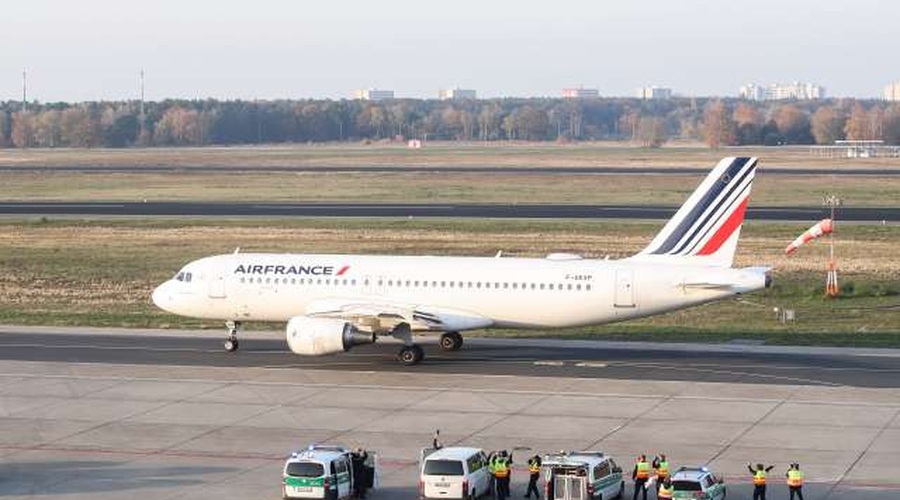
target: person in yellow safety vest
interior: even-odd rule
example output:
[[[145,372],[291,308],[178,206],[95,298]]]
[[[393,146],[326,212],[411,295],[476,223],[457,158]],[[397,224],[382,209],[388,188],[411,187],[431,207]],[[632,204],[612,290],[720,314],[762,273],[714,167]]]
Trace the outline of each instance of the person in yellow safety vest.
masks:
[[[496,498],[496,488],[495,467],[495,463],[498,457],[497,452],[491,452],[488,457],[487,467],[489,475],[489,484],[488,489],[492,498]]]
[[[510,466],[505,450],[496,459],[494,467],[494,473],[496,484],[497,500],[504,500],[510,495],[509,486]]]
[[[657,496],[658,500],[672,500],[674,493],[674,487],[672,483],[671,478],[667,477],[659,483],[657,492]]]
[[[786,474],[786,475],[790,493],[790,500],[794,500],[795,494],[796,494],[799,500],[803,500],[802,488],[803,484],[803,474],[798,463],[792,463]]]
[[[753,500],[766,500],[766,474],[774,468],[773,464],[767,467],[761,463],[757,463],[755,470],[752,465],[748,463],[748,468],[751,474],[753,474],[753,481],[754,487]]]
[[[531,498],[531,493],[534,492],[535,498],[540,499],[540,493],[537,487],[537,483],[540,477],[541,459],[539,455],[536,455],[531,458],[527,462],[529,474],[529,482],[526,493],[525,498]]]
[[[640,455],[635,464],[632,474],[632,478],[634,482],[633,499],[631,500],[637,500],[639,492],[642,492],[642,500],[647,500],[647,483],[650,477],[651,469],[651,465],[647,460],[645,455]]]
[[[670,476],[670,467],[666,455],[661,453],[654,458],[652,465],[656,472],[657,480],[657,490],[659,489],[661,484]]]

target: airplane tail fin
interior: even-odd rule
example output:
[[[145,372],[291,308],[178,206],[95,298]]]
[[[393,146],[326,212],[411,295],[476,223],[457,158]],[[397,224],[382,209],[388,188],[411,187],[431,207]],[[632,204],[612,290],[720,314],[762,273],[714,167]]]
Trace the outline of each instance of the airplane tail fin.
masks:
[[[746,209],[758,158],[723,158],[646,248],[630,259],[635,260],[679,264],[696,264],[731,268]]]

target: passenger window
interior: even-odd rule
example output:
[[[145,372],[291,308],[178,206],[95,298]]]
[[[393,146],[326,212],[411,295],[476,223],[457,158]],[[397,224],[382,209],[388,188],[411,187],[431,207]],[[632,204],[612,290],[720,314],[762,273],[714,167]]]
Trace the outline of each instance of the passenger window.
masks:
[[[549,290],[553,290],[554,288],[554,283],[553,285],[552,283],[548,285]]]
[[[506,282],[503,283],[503,288],[506,289],[507,289],[509,284]]]
[[[595,476],[595,480],[598,479],[604,478],[609,475],[611,471],[610,466],[608,462],[604,462],[596,467],[594,471]]]
[[[271,282],[271,278],[266,278],[265,281],[268,284],[272,283]]]
[[[451,288],[455,287],[455,282],[451,280],[449,285]]]
[[[581,288],[581,284],[577,284],[576,287],[576,289],[580,291],[582,287]]]
[[[591,290],[591,286],[590,284],[586,284],[585,287],[586,291],[590,291]]]
[[[241,277],[239,281],[240,283],[244,283],[245,282],[245,278],[243,277]]]
[[[543,284],[540,284],[540,290],[544,290],[545,288],[545,284],[541,283]]]

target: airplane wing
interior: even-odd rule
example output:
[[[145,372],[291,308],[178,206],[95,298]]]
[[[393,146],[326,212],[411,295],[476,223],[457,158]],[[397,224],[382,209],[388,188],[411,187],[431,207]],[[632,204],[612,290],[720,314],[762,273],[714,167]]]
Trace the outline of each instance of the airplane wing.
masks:
[[[312,317],[338,318],[352,323],[361,330],[380,332],[387,332],[400,323],[408,323],[413,331],[460,331],[483,328],[491,326],[492,320],[472,312],[439,307],[355,298],[331,298],[314,301],[307,306],[306,315]]]

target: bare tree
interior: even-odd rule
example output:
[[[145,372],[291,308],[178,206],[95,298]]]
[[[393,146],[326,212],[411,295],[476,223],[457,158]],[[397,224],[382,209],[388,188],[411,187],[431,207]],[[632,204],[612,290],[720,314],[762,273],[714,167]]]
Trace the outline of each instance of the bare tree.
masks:
[[[706,142],[710,148],[716,149],[722,146],[734,145],[736,138],[736,129],[735,124],[724,102],[717,100],[708,105],[704,114],[704,135]]]
[[[812,115],[811,125],[812,133],[816,143],[822,145],[833,144],[835,141],[840,140],[844,137],[844,129],[847,119],[846,115],[839,110],[831,106],[822,106]]]
[[[857,103],[854,106],[849,118],[846,122],[845,127],[845,133],[848,140],[865,140],[870,139],[868,134],[869,130],[869,125],[868,114],[861,104]]]
[[[12,121],[12,127],[11,140],[16,147],[23,148],[27,148],[34,145],[34,116],[26,111],[15,112]]]
[[[657,117],[640,117],[637,127],[637,136],[643,147],[659,147],[667,141],[668,137],[665,125],[662,119]]]

